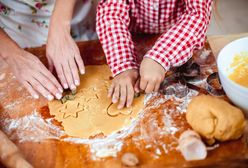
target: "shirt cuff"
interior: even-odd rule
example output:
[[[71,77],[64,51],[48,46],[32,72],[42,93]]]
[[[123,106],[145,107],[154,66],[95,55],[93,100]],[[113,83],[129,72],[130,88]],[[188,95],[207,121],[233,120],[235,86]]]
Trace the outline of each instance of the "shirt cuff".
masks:
[[[113,77],[114,77],[123,72],[131,69],[139,69],[139,65],[135,62],[124,62],[122,63],[121,63],[115,66],[110,66],[111,72],[112,70]]]
[[[158,63],[164,68],[166,72],[169,70],[171,65],[170,66],[170,62],[166,56],[164,54],[160,53],[155,50],[151,49],[153,50],[148,51],[145,55],[144,58],[148,58],[152,59]]]

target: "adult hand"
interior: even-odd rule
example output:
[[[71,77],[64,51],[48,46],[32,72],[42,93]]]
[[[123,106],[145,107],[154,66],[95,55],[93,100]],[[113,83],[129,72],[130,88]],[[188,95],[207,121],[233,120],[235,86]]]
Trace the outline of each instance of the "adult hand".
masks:
[[[58,77],[61,83],[65,89],[69,88],[74,91],[78,85],[79,87],[80,81],[78,70],[79,70],[81,74],[85,74],[85,69],[83,61],[81,57],[80,52],[73,38],[71,37],[70,30],[71,27],[70,22],[74,4],[76,3],[73,1],[56,1],[56,3],[54,11],[50,21],[48,38],[46,51],[46,55],[48,60],[49,65],[49,69],[51,72],[55,66]],[[65,9],[65,2],[67,6]]]
[[[153,60],[149,58],[144,58],[141,63],[140,70],[140,89],[145,91],[147,93],[154,92],[152,91],[156,92],[158,91],[161,83],[164,79],[166,71],[165,70],[160,64]]]
[[[26,51],[22,49],[21,49],[16,53],[16,52],[11,54],[6,61],[10,66],[14,74],[17,78],[24,86],[33,97],[37,99],[39,98],[39,93],[49,100],[53,100],[55,95],[56,99],[60,99],[62,96],[63,89],[59,83],[49,70],[43,65],[37,57]]]

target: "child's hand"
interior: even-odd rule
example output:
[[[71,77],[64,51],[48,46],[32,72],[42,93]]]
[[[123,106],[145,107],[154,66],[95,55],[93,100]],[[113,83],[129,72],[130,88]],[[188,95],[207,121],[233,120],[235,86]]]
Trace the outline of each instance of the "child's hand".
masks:
[[[111,85],[108,93],[108,97],[112,97],[112,101],[113,103],[117,103],[119,101],[118,109],[120,109],[124,107],[126,104],[126,107],[130,107],[133,101],[134,95],[134,93],[139,91],[138,86],[138,70],[134,69],[133,69],[120,73],[122,74],[117,75],[113,80],[112,85]]]
[[[165,70],[160,64],[153,60],[149,58],[144,58],[142,62],[141,61],[140,72],[140,89],[144,90],[147,93],[153,92],[153,91],[157,92],[159,89],[161,83],[164,79],[166,71]]]

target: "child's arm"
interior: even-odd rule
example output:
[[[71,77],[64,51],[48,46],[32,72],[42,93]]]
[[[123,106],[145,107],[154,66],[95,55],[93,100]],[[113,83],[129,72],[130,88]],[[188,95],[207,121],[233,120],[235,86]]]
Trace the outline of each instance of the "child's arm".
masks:
[[[131,38],[131,35],[128,29],[130,22],[129,14],[130,6],[128,5],[126,0],[106,0],[100,2],[98,7],[97,14],[97,32],[104,51],[106,56],[107,62],[114,76],[112,84],[109,90],[109,97],[112,97],[112,102],[115,103],[119,102],[118,108],[122,108],[126,105],[128,107],[130,106],[133,100],[134,94],[134,86],[137,80],[138,76],[138,66],[134,49],[134,45]]]
[[[205,34],[210,20],[212,0],[184,0],[186,5],[186,11],[181,17],[180,21],[176,24],[159,38],[151,50],[144,56],[145,58],[141,65],[141,73],[140,71],[141,79],[141,83],[140,88],[147,92],[156,91],[149,88],[155,88],[155,87],[159,81],[151,83],[150,81],[154,81],[156,79],[160,79],[161,77],[160,73],[151,68],[151,63],[147,64],[147,59],[153,60],[154,64],[158,63],[164,68],[165,72],[169,70],[170,67],[180,66],[189,60],[192,56],[193,50],[199,49],[204,45],[205,39]],[[146,76],[144,79],[144,74]]]
[[[138,69],[138,63],[137,65],[136,55],[134,51],[134,45],[131,38],[131,35],[128,29],[130,22],[129,14],[130,6],[128,5],[126,0],[104,0],[99,3],[97,14],[97,24],[96,29],[101,43],[106,56],[107,62],[114,76],[115,76],[129,69]]]

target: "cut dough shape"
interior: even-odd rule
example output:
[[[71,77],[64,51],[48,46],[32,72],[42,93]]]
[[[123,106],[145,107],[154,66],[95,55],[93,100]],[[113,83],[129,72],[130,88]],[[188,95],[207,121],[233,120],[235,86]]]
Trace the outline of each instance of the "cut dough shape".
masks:
[[[107,114],[113,117],[117,116],[121,114],[126,115],[130,115],[132,113],[133,109],[132,107],[120,109],[121,110],[117,110],[117,105],[119,104],[115,104],[111,103],[107,109]]]
[[[111,105],[111,99],[107,97],[108,89],[111,83],[110,79],[111,73],[107,65],[99,65],[95,66],[86,66],[86,74],[80,77],[81,83],[78,88],[77,93],[74,100],[69,100],[63,104],[58,100],[53,101],[48,103],[51,115],[55,115],[55,118],[59,121],[61,121],[65,131],[69,136],[73,136],[83,138],[88,138],[97,134],[102,133],[106,135],[110,134],[119,130],[126,126],[130,125],[132,119],[137,118],[139,112],[144,106],[144,95],[142,95],[137,98],[135,98],[132,107],[119,110],[118,111],[116,103]]]

